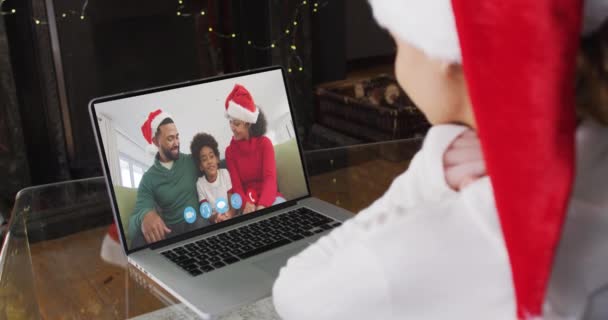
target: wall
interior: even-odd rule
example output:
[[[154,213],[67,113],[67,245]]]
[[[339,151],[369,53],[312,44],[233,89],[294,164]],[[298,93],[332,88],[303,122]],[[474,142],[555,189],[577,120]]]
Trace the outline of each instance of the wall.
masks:
[[[395,54],[395,45],[389,34],[376,23],[373,17],[371,8],[366,0],[350,0],[345,3],[346,20],[345,18],[346,28],[346,60],[354,60],[375,57],[389,56]]]

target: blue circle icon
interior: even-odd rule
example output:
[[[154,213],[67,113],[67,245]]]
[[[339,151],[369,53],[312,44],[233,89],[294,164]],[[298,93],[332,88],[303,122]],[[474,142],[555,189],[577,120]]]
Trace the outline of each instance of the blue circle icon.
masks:
[[[242,206],[242,200],[241,196],[237,193],[233,193],[231,197],[231,203],[233,208],[237,210],[241,208]]]
[[[212,210],[210,204],[207,202],[205,202],[200,205],[200,209],[201,215],[204,219],[209,219],[212,213]]]
[[[219,198],[217,198],[215,202],[216,210],[219,214],[223,214],[227,212],[229,210],[229,206],[225,198],[221,197]]]
[[[187,207],[184,211],[184,218],[187,223],[191,224],[195,222],[196,218],[196,214],[195,209],[191,207]]]

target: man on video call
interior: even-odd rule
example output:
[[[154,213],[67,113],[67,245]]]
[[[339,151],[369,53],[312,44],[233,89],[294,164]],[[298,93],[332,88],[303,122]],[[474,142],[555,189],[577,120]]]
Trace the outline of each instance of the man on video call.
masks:
[[[131,248],[138,247],[202,227],[209,224],[208,220],[201,218],[198,214],[198,198],[195,186],[198,176],[198,172],[189,154],[180,153],[179,133],[170,115],[159,109],[150,113],[148,118],[141,128],[144,137],[148,143],[150,148],[157,150],[154,163],[144,174],[138,188],[137,199],[134,211],[129,221],[129,234],[132,240]]]

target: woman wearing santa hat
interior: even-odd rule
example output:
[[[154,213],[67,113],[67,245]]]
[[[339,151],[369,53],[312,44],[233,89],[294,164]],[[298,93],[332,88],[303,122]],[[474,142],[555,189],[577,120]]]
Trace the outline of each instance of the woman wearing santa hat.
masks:
[[[243,213],[245,214],[268,207],[276,203],[286,201],[278,191],[274,150],[272,143],[265,135],[266,131],[266,120],[261,110],[254,102],[253,98],[247,89],[237,83],[225,101],[226,116],[229,120],[230,128],[233,133],[233,137],[225,152],[227,168],[232,182],[233,192],[241,197],[243,205]]]
[[[608,51],[606,27],[608,0],[515,0],[505,1],[461,0],[370,0],[376,20],[390,31],[398,46],[395,70],[399,82],[434,125],[407,171],[396,179],[387,192],[371,206],[287,262],[273,288],[275,308],[283,319],[537,319],[605,319],[608,312],[608,163]],[[449,187],[445,178],[445,151],[471,128],[478,132],[488,175],[457,191]],[[577,62],[580,73],[574,74]]]

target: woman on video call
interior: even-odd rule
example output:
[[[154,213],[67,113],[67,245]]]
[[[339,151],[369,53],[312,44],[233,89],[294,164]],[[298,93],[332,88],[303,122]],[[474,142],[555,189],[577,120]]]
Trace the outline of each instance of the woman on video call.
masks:
[[[271,141],[265,136],[267,123],[264,115],[254,101],[248,90],[237,83],[226,99],[225,106],[227,116],[233,136],[231,141],[225,152],[227,166],[232,181],[233,193],[240,195],[243,201],[243,213],[246,214],[286,201],[278,191],[274,148]]]

